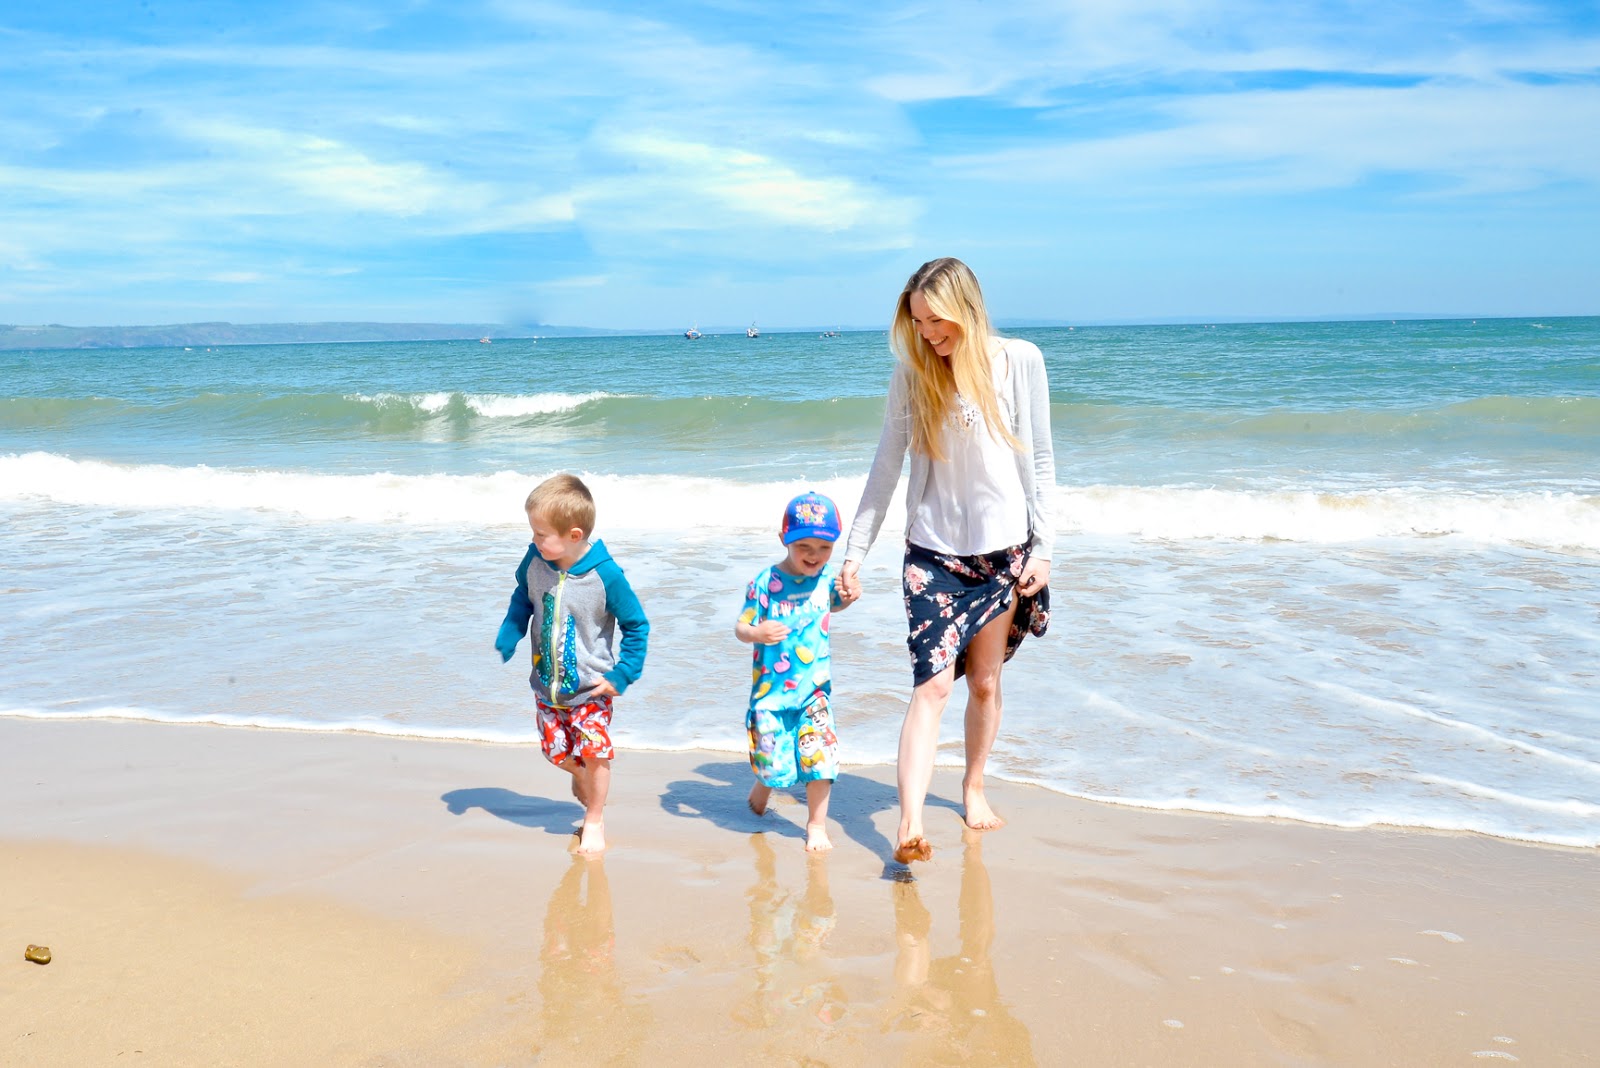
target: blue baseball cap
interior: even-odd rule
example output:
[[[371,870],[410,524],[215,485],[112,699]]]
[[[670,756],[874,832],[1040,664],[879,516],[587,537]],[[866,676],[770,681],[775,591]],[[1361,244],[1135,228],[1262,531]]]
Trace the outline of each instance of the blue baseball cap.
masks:
[[[841,525],[837,508],[832,500],[825,496],[809,491],[792,499],[786,507],[781,527],[782,544],[788,545],[803,538],[815,538],[831,542],[836,541],[841,534]]]

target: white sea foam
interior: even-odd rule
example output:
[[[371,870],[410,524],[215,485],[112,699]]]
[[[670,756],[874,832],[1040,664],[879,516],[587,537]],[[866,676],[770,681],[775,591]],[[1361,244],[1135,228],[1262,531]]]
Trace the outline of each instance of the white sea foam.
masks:
[[[1552,750],[1547,747],[1513,738],[1471,722],[1427,710],[1413,703],[1377,698],[1341,684],[1323,681],[1315,685],[1334,692],[1347,702],[1424,720],[1470,736],[1477,740],[1508,749],[1514,749],[1592,775],[1600,776],[1600,764]]]
[[[1427,774],[1411,776],[1417,782],[1448,787],[1467,796],[1481,798],[1537,812],[1591,819],[1600,818],[1600,805],[1573,798],[1546,800],[1444,776]]]
[[[1600,550],[1600,498],[1571,494],[1512,494],[1496,496],[1411,489],[1366,493],[1254,492],[1180,488],[1098,486],[1057,488],[1056,509],[1062,534],[1108,534],[1160,540],[1241,540],[1331,543],[1452,536],[1489,544],[1518,544],[1558,549]],[[35,500],[130,509],[236,509],[281,513],[317,520],[426,524],[515,525],[521,521],[517,503],[531,485],[550,472],[503,472],[473,475],[325,474],[199,466],[125,465],[38,452],[0,456],[0,500]],[[810,487],[832,495],[847,511],[858,498],[864,479],[847,476],[818,483],[741,481],[690,475],[588,475],[607,529],[673,531],[763,528],[790,495]]]
[[[120,721],[275,730],[314,733],[369,734],[392,737],[501,744],[530,744],[538,739],[531,726],[526,732],[485,728],[449,728],[417,723],[402,723],[372,719],[328,721],[289,717],[278,714],[245,715],[214,712],[185,712],[116,705],[102,705],[51,711],[26,707],[0,707],[0,716],[25,719],[55,721],[75,720]]]
[[[409,404],[430,415],[446,411],[458,395],[468,409],[481,416],[492,419],[511,419],[573,410],[593,401],[616,395],[592,391],[573,394],[555,392],[526,395],[486,394],[458,394],[447,392],[434,392],[419,394],[388,393],[351,395],[348,399],[380,405]]]
[[[550,472],[501,472],[483,475],[313,474],[282,471],[252,471],[204,466],[124,465],[38,453],[0,457],[0,500],[31,500],[96,507],[161,511],[243,511],[280,514],[309,520],[484,527],[523,525],[521,504],[528,490]],[[767,528],[791,496],[810,488],[852,502],[860,493],[860,479],[812,483],[749,484],[686,476],[619,476],[583,474],[596,496],[604,531],[631,530],[695,532],[710,528],[734,529]]]
[[[1087,486],[1062,488],[1057,495],[1061,531],[1139,536],[1160,539],[1269,539],[1295,542],[1334,543],[1373,539],[1455,536],[1493,544],[1523,544],[1559,548],[1600,549],[1600,497],[1571,493],[1522,493],[1492,494],[1438,491],[1421,488],[1387,489],[1364,492],[1271,491],[1265,492],[1176,487]]]

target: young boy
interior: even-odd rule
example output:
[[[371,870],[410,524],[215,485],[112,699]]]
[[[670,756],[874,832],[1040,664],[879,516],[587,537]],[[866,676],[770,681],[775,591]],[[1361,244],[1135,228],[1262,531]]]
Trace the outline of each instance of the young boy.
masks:
[[[646,656],[649,624],[637,597],[601,541],[590,542],[596,511],[591,493],[579,478],[560,473],[537,485],[524,502],[533,539],[516,572],[516,586],[494,645],[506,662],[533,621],[532,676],[542,751],[552,763],[573,776],[572,792],[586,810],[576,852],[587,854],[605,850],[603,814],[608,792],[613,747],[609,731],[613,699],[640,677]]]
[[[830,612],[844,609],[857,598],[835,589],[836,566],[828,563],[841,528],[836,505],[826,497],[809,491],[788,502],[779,532],[786,557],[761,572],[748,586],[744,608],[734,628],[737,638],[753,645],[752,693],[747,718],[751,766],[757,780],[748,797],[749,808],[759,816],[765,813],[772,790],[806,782],[807,807],[806,850],[816,852],[832,849],[825,820],[833,780],[837,777],[837,743],[832,712],[829,638]]]

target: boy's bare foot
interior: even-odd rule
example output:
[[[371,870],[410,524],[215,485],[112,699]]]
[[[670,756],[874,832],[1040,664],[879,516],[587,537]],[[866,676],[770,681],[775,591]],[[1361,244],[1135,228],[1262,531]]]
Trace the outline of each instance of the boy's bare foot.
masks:
[[[982,786],[975,786],[964,789],[964,820],[967,826],[975,830],[991,830],[1004,826],[1006,821],[992,810],[988,803]]]
[[[758,782],[752,788],[747,799],[748,806],[755,815],[760,816],[766,812],[772,789]]]
[[[893,856],[896,862],[903,864],[908,864],[913,861],[929,861],[933,853],[931,843],[924,837],[918,835],[907,839],[898,845],[894,851]]]
[[[606,849],[603,822],[590,823],[585,822],[580,830],[579,841],[576,851],[579,854],[594,854],[602,852]]]
[[[806,830],[806,852],[821,852],[831,850],[833,846],[825,824],[808,824]]]

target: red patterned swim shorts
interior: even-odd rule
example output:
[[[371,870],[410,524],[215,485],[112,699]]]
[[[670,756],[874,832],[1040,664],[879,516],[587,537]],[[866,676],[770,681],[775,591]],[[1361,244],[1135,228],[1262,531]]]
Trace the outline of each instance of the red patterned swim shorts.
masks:
[[[580,768],[589,759],[613,759],[614,751],[609,729],[612,713],[612,700],[608,697],[597,697],[578,705],[570,706],[552,706],[536,698],[537,721],[542,751],[551,762],[559,766],[570,757]]]

